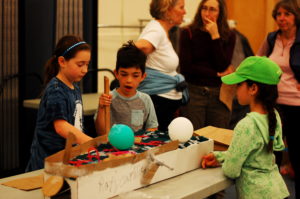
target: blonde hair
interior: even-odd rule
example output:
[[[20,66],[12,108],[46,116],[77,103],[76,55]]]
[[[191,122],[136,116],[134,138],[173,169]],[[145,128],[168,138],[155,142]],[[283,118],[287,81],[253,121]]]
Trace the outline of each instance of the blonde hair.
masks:
[[[158,19],[163,19],[165,18],[165,14],[167,11],[169,9],[175,6],[178,0],[152,0],[150,4],[150,13],[153,18]]]

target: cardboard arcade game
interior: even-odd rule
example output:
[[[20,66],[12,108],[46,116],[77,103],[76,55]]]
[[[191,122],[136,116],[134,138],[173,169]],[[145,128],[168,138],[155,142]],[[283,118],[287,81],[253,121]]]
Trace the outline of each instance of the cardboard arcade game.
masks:
[[[81,145],[73,146],[75,138],[71,133],[67,141],[65,149],[45,159],[45,180],[52,176],[62,176],[71,188],[71,198],[76,199],[95,198],[104,199],[112,197],[125,192],[131,191],[156,182],[199,168],[200,162],[203,155],[213,151],[213,140],[200,136],[193,136],[188,142],[184,143],[169,140],[165,135],[157,136],[157,132],[144,134],[139,136],[134,146],[134,150],[125,152],[121,151],[115,151],[110,147],[106,136],[101,136],[94,139]],[[157,139],[163,138],[163,141],[157,141],[149,140],[151,136]],[[154,145],[150,146],[151,143],[155,143]]]

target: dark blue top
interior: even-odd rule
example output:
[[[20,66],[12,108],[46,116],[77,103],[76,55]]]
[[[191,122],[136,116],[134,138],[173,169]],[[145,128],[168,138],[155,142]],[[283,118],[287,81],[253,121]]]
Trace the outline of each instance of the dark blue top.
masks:
[[[72,89],[67,86],[61,81],[55,77],[48,83],[48,84],[45,90],[40,103],[38,111],[37,119],[34,136],[31,148],[31,157],[27,166],[26,171],[30,171],[40,169],[44,167],[44,159],[48,156],[53,154],[65,148],[65,139],[55,132],[54,125],[53,121],[60,119],[66,120],[66,121],[80,130],[83,131],[83,113],[81,93],[79,88],[76,84],[74,89]]]

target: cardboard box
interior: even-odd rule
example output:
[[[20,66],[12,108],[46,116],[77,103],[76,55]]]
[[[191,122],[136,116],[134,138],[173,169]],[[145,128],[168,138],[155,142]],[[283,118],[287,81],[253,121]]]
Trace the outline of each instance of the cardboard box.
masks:
[[[195,134],[214,140],[214,151],[223,151],[227,150],[228,146],[230,145],[233,134],[233,130],[226,129],[222,128],[219,128],[211,126],[208,126],[195,131]]]
[[[142,183],[146,169],[149,168],[149,161],[147,152],[122,157],[94,164],[90,164],[77,167],[71,165],[63,164],[63,159],[65,159],[65,154],[69,154],[69,158],[73,158],[80,154],[85,153],[90,146],[97,146],[101,143],[105,142],[105,138],[99,137],[84,144],[72,148],[70,152],[66,153],[63,151],[48,157],[45,161],[45,172],[50,175],[46,176],[47,178],[53,175],[64,176],[71,189],[71,195],[72,199],[80,199],[93,198],[104,199],[112,197],[125,192],[140,188],[147,185]],[[210,140],[192,144],[185,148],[181,149],[178,148],[178,142],[172,142],[154,148],[150,150],[155,153],[155,158],[173,168],[173,171],[164,166],[159,166],[154,174],[153,178],[150,179],[150,184],[199,168],[202,156],[212,151],[213,149],[213,140],[209,139]]]

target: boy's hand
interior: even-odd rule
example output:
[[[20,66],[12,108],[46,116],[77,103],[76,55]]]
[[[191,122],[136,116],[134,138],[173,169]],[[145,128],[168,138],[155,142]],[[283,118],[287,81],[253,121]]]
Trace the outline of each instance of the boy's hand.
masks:
[[[109,94],[104,94],[103,92],[99,98],[99,108],[104,108],[106,106],[110,106],[111,102],[112,96],[111,94],[107,95]]]
[[[201,164],[202,168],[212,167],[216,167],[220,166],[220,164],[217,160],[213,153],[210,153],[202,157],[202,162]]]
[[[157,128],[147,128],[146,131],[151,132],[157,131],[159,129]]]

